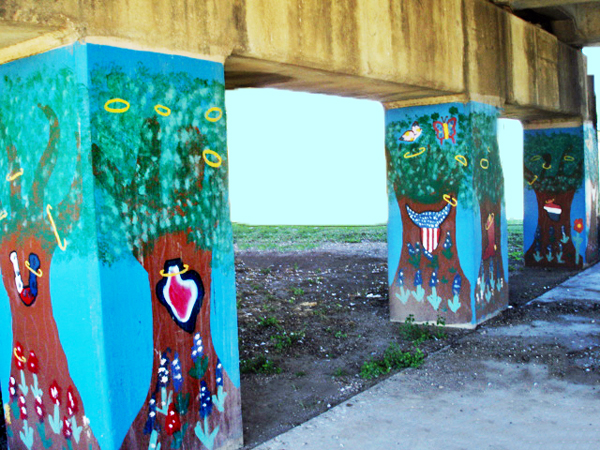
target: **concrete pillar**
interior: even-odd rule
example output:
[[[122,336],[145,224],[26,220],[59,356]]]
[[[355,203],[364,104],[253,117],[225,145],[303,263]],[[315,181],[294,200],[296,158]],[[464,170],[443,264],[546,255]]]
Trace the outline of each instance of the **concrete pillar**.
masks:
[[[595,128],[591,122],[579,122],[561,123],[534,123],[525,125],[524,138],[524,254],[525,264],[529,266],[554,267],[584,267],[598,260],[597,202],[598,198],[598,159],[597,136]]]
[[[232,237],[228,203],[223,64],[219,62],[97,45],[78,43],[0,66],[0,171],[4,181],[0,188],[0,263],[4,288],[0,293],[0,380],[10,448],[136,449],[179,448],[231,449],[240,447],[242,438]]]
[[[388,229],[390,304],[392,321],[403,321],[411,314],[418,321],[435,322],[440,316],[447,324],[472,327],[504,309],[508,302],[507,232],[503,188],[503,178],[496,135],[498,111],[496,107],[474,102],[390,109],[386,114],[386,152],[388,168],[389,218]]]

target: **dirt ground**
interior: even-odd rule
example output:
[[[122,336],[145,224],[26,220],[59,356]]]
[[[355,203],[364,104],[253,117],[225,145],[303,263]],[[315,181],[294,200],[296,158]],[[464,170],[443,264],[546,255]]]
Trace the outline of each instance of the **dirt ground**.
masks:
[[[363,363],[373,357],[382,355],[391,342],[396,342],[403,350],[414,351],[414,345],[399,334],[400,324],[389,322],[387,283],[387,247],[385,243],[364,243],[360,244],[328,244],[316,250],[294,252],[236,251],[236,262],[240,355],[242,371],[242,401],[245,449],[249,449],[329,409],[381,380],[366,380],[358,376]],[[578,272],[574,270],[525,269],[520,261],[510,260],[510,308],[493,321],[518,320],[520,307]],[[469,331],[445,328],[445,339],[429,339],[419,346],[426,355],[448,346],[460,346],[457,339],[469,335]],[[485,346],[491,353],[501,351],[494,347]]]
[[[245,450],[249,449],[325,411],[382,380],[366,380],[358,376],[363,363],[373,357],[380,356],[391,342],[396,342],[403,350],[414,351],[414,345],[399,334],[400,324],[389,322],[387,290],[387,247],[385,243],[361,243],[357,244],[327,244],[315,250],[287,252],[263,251],[236,251],[237,294]],[[522,307],[529,301],[577,273],[573,270],[524,269],[519,261],[510,260],[510,308],[491,322],[520,321]],[[461,352],[468,344],[468,331],[445,328],[446,338],[426,340],[419,346],[426,355],[449,346],[452,354]],[[511,351],[504,338],[491,340],[481,351],[492,357]],[[0,449],[4,448],[2,426],[0,422]],[[530,353],[518,357],[530,358]]]

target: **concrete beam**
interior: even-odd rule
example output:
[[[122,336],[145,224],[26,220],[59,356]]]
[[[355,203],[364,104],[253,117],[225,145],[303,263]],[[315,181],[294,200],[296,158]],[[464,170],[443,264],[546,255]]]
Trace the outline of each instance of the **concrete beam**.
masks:
[[[255,0],[245,5],[240,45],[233,48],[233,56],[273,62],[287,65],[286,75],[296,79],[290,66],[334,73],[347,80],[351,77],[367,78],[382,86],[392,83],[397,85],[397,96],[392,96],[386,91],[371,97],[378,100],[390,100],[413,97],[402,93],[415,91],[417,96],[428,90],[431,95],[464,91],[463,65],[464,53],[464,39],[461,23],[461,0],[424,0],[420,3],[388,0],[351,0],[330,3],[319,0],[276,2],[269,0]],[[294,88],[293,83],[286,85],[278,82],[279,87]],[[338,86],[338,81],[331,78],[331,86]],[[321,93],[325,86],[314,84]],[[332,93],[341,93],[336,87]],[[410,20],[418,16],[418,21]],[[263,82],[259,75],[258,82]]]
[[[552,22],[552,31],[560,40],[571,45],[582,47],[588,45],[600,45],[600,2],[570,5],[564,5],[561,9],[570,16],[573,20],[561,20]]]
[[[55,28],[46,26],[9,21],[0,21],[0,48],[11,46],[21,42],[37,38],[47,33],[55,30]]]
[[[250,87],[267,87],[306,92],[329,94],[357,98],[363,98],[386,102],[392,102],[408,98],[421,100],[434,96],[442,96],[446,92],[437,90],[382,80],[370,79],[366,82],[364,77],[353,75],[349,75],[298,66],[267,61],[259,59],[236,56],[229,56],[225,62],[225,71],[226,89],[232,89]]]
[[[559,113],[565,117],[582,117],[587,111],[584,94],[586,83],[586,75],[584,57],[582,53],[559,42],[557,38],[541,29],[510,15],[508,23],[507,44],[507,106],[505,110],[506,117],[517,117],[525,121],[551,117],[553,112]]]
[[[22,0],[18,2],[3,2],[0,11],[0,26],[6,47],[0,50],[0,63],[44,50],[42,45],[13,46],[16,41],[42,39],[36,33],[55,30],[71,30],[70,38],[134,48],[194,56],[224,62],[228,87],[265,86],[374,99],[384,102],[444,102],[450,99],[476,100],[503,108],[507,115],[525,118],[536,116],[569,117],[580,115],[581,81],[584,76],[577,52],[561,46],[555,37],[484,0],[426,0],[414,1],[382,0],[343,0],[332,2],[317,0],[291,0],[284,2],[272,0],[186,0]],[[48,45],[61,43],[53,38],[46,41]]]
[[[472,99],[496,106],[504,106],[507,90],[506,49],[506,36],[507,23],[509,15],[503,10],[484,0],[465,1],[464,15],[465,39],[467,50],[467,86],[466,91],[471,95]]]
[[[593,3],[598,4],[599,0],[498,0],[493,2],[500,5],[505,5],[510,6],[510,8],[514,10],[531,9],[539,8],[560,7],[565,5],[582,4],[586,3],[593,4]]]
[[[79,35],[76,31],[71,28],[59,28],[48,26],[39,26],[25,25],[17,23],[0,22],[0,64],[2,64],[27,56],[44,52],[76,41]]]

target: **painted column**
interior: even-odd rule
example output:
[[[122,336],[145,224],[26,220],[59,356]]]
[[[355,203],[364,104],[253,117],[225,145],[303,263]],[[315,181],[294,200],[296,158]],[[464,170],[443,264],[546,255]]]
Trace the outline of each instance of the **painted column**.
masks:
[[[11,448],[149,449],[154,448],[239,448],[242,440],[232,235],[229,219],[223,65],[216,62],[88,44],[77,44],[1,66],[0,142],[7,151],[0,161],[7,180],[0,190],[2,211],[1,264],[4,286],[0,303],[0,374]]]
[[[471,102],[394,109],[386,111],[386,147],[389,205],[388,239],[389,281],[391,320],[403,321],[412,314],[418,322],[435,322],[442,317],[446,324],[471,327],[494,315],[508,305],[507,231],[503,189],[503,177],[496,136],[498,109],[484,104]]]
[[[598,155],[596,131],[592,123],[527,124],[524,134],[524,254],[525,264],[529,266],[556,267],[584,267],[598,260],[597,223],[598,177]]]
[[[3,287],[0,291],[0,378],[9,445],[13,449],[52,448],[99,449],[99,430],[109,427],[109,420],[96,412],[95,407],[108,405],[107,399],[88,399],[105,391],[101,330],[96,329],[102,323],[99,292],[98,265],[94,250],[93,201],[89,145],[89,126],[87,122],[84,61],[85,53],[81,46],[53,51],[0,66],[0,218],[0,265]]]

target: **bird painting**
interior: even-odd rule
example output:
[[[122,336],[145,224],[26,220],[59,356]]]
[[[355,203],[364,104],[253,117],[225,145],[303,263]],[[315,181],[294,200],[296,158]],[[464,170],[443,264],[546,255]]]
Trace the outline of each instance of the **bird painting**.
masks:
[[[420,213],[418,213],[411,209],[409,205],[406,205],[406,209],[409,217],[414,224],[421,229],[421,240],[424,247],[427,252],[432,253],[437,247],[439,243],[440,233],[440,227],[449,214],[452,206],[448,203],[444,208],[439,211],[427,211]]]
[[[412,125],[410,130],[406,130],[399,139],[401,142],[408,143],[416,141],[421,134],[422,130],[417,121],[414,121]]]

